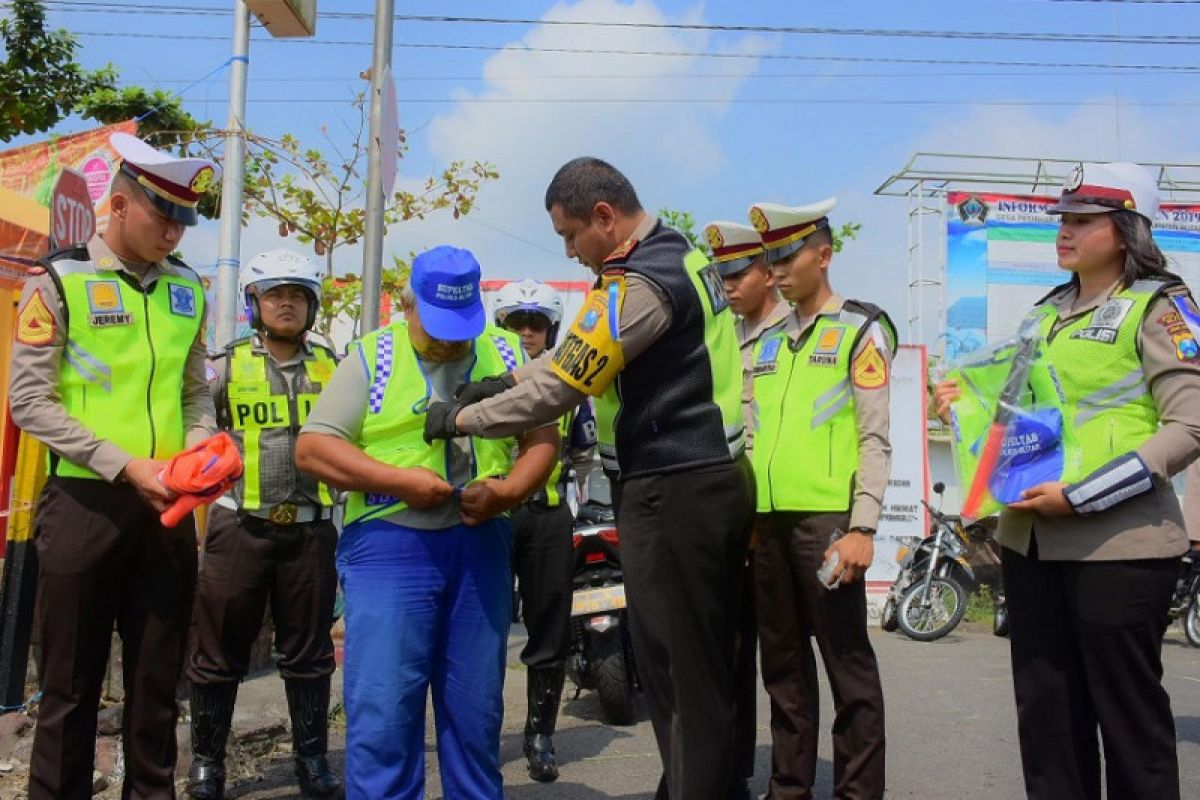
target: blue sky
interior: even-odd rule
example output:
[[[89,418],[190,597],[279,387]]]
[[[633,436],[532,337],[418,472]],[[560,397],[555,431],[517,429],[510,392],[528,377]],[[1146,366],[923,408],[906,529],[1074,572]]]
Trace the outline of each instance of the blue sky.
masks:
[[[584,269],[566,260],[540,205],[545,184],[563,160],[586,153],[607,158],[629,174],[649,210],[665,206],[691,211],[699,221],[741,219],[755,200],[803,204],[836,194],[834,221],[860,221],[864,234],[835,259],[833,281],[844,293],[884,305],[899,322],[905,315],[907,208],[903,199],[872,196],[873,190],[917,151],[1197,163],[1200,115],[1195,73],[1111,68],[1110,64],[1195,66],[1200,40],[1160,45],[665,29],[401,21],[394,27],[396,44],[445,44],[506,48],[502,51],[396,47],[394,54],[402,126],[412,132],[399,180],[416,184],[452,159],[485,159],[498,165],[502,178],[482,192],[477,211],[457,223],[445,217],[390,230],[387,246],[402,255],[447,241],[472,248],[491,277],[584,278]],[[397,13],[555,20],[1056,34],[1183,35],[1200,32],[1200,4],[998,0],[994,2],[679,2],[675,0],[579,0],[575,2],[403,2]],[[180,91],[227,60],[232,16],[152,13],[151,7],[229,9],[226,0],[114,0],[88,6],[99,14],[51,8],[51,22],[79,33],[84,63],[114,63],[125,81]],[[292,133],[317,145],[322,124],[336,133],[352,115],[347,103],[371,57],[369,42],[371,21],[320,18],[316,43],[252,42],[247,125],[264,134]],[[187,90],[183,98],[192,114],[224,124],[228,74],[224,72]],[[209,223],[188,234],[182,250],[198,266],[215,261],[217,226]],[[243,257],[280,244],[274,225],[256,220],[243,236]],[[513,47],[723,53],[721,57],[531,52]],[[320,12],[370,11],[374,3],[321,1]],[[1098,64],[1097,68],[1018,67],[995,62]],[[346,250],[345,272],[361,267],[358,251]],[[85,127],[73,120],[59,132]]]

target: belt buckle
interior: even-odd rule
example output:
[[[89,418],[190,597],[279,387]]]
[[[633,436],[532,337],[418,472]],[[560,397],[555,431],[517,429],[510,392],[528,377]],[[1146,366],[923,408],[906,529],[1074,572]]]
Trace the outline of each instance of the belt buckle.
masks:
[[[298,509],[296,505],[292,503],[282,503],[273,507],[268,516],[268,520],[274,524],[279,525],[290,525],[295,523],[298,515]]]

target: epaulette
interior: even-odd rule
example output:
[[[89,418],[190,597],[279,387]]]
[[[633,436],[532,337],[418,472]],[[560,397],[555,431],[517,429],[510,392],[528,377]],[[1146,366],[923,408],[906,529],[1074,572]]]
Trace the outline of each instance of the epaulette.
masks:
[[[1073,287],[1074,285],[1070,280],[1053,288],[1049,292],[1034,303],[1035,306],[1040,305],[1048,301],[1057,295]]]
[[[614,262],[618,262],[626,260],[630,254],[634,251],[640,242],[638,238],[630,237],[623,242],[604,259],[604,265]]]
[[[173,255],[169,255],[163,260],[183,273],[183,277],[194,279],[196,282],[200,282],[200,276],[196,271],[179,258]]]
[[[868,302],[852,299],[846,299],[843,303],[843,308],[852,307],[851,310],[861,314],[867,318],[860,331],[859,337],[865,334],[873,323],[881,322],[891,336],[893,347],[899,343],[898,332],[888,313],[878,306]]]
[[[50,252],[37,261],[48,268],[54,261],[68,259],[83,261],[89,261],[91,257],[85,245],[74,245],[56,249]]]

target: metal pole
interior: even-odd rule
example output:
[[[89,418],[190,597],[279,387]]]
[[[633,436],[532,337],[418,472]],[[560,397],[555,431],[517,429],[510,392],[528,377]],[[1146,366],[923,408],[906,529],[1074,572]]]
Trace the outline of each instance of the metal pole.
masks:
[[[219,350],[235,338],[237,310],[241,302],[237,296],[240,249],[245,149],[244,127],[250,20],[250,14],[244,0],[235,0],[229,103],[223,166],[220,218],[220,238],[217,266],[217,303],[216,338],[212,349]]]
[[[381,156],[383,118],[384,76],[391,59],[394,0],[377,0],[376,5],[373,58],[371,72],[370,137],[368,151],[368,175],[366,197],[366,212],[362,278],[362,303],[359,336],[378,328],[379,323],[384,227],[384,214],[387,199],[383,195]]]

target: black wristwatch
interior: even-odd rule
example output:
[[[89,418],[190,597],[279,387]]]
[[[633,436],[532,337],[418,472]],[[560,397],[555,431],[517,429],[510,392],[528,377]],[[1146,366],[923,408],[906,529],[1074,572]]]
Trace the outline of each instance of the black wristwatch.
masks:
[[[864,526],[855,526],[850,528],[850,532],[856,532],[865,534],[872,537],[876,534],[876,529]]]

